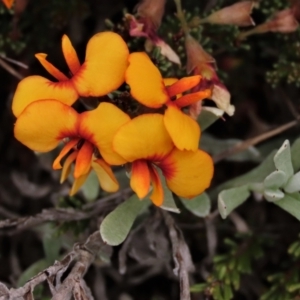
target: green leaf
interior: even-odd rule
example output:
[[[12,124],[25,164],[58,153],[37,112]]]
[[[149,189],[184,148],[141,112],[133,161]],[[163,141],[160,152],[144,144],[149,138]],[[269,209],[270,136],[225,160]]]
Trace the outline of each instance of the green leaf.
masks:
[[[267,189],[277,189],[283,187],[283,186],[286,182],[286,175],[283,171],[277,170],[276,170],[266,177],[264,181],[264,187]]]
[[[244,185],[242,186],[222,191],[219,195],[218,198],[218,208],[222,218],[224,219],[237,207],[247,200],[247,199],[250,195],[248,185]]]
[[[158,170],[159,176],[162,184],[164,196],[164,200],[162,206],[161,204],[160,208],[174,213],[180,213],[180,211],[176,205],[175,201],[174,200],[172,192],[169,189],[166,184],[166,182],[165,178],[160,170]]]
[[[205,133],[203,134],[202,134],[200,142],[201,142],[201,149],[202,149],[208,152],[213,156],[216,156],[221,153],[229,149],[230,149],[237,144],[242,142],[241,140],[235,139],[219,139],[209,134]],[[260,153],[255,147],[251,146],[250,147],[243,151],[239,153],[230,156],[225,160],[232,161],[251,161],[260,162],[262,159]]]
[[[90,173],[87,179],[81,189],[86,200],[90,201],[94,201],[97,197],[99,194],[100,188],[98,178],[95,172],[90,172]]]
[[[252,183],[262,182],[269,174],[275,170],[274,160],[273,159],[276,152],[276,150],[274,150],[259,166],[253,169],[249,172],[245,174],[230,180],[222,184],[216,189],[209,193],[211,198],[212,199],[216,198],[219,193],[224,190],[229,188],[236,187]]]
[[[209,196],[205,192],[200,195],[192,199],[188,199],[180,198],[181,201],[186,208],[188,210],[196,216],[201,217],[205,217],[209,214],[211,207],[211,202]]]
[[[49,266],[49,263],[44,259],[42,259],[37,261],[27,268],[21,275],[18,280],[17,285],[19,287],[23,286],[28,280],[35,276],[40,272],[45,269]]]
[[[284,190],[288,193],[292,193],[299,192],[300,190],[300,172],[299,172],[290,177],[284,188]]]
[[[300,197],[299,193],[295,193],[297,194],[288,195],[286,194],[284,198],[273,203],[275,204],[283,209],[292,215],[300,221]]]
[[[295,283],[297,284],[292,284],[288,286],[287,287],[288,292],[292,293],[293,292],[298,291],[296,290],[300,290],[300,283]]]
[[[43,246],[45,254],[45,258],[46,260],[49,264],[53,264],[56,259],[58,259],[61,246],[61,242],[60,238],[56,237],[52,234],[51,235],[47,234],[46,235],[43,239]]]
[[[230,285],[226,285],[226,283],[223,287],[224,300],[228,300],[232,299],[233,295],[233,293],[232,289]]]
[[[294,168],[294,170],[298,171],[300,168],[300,138],[299,138],[295,140],[291,148],[292,163]]]
[[[274,202],[284,198],[285,195],[281,190],[277,189],[265,189],[264,193],[263,194],[266,200],[270,202]]]
[[[128,199],[122,203],[113,211],[107,215],[103,221],[100,226],[100,233],[104,242],[112,246],[120,245],[126,238],[137,216],[144,207],[149,205],[150,201],[146,199],[140,201],[136,194],[134,194]]]
[[[224,112],[224,111],[221,110],[216,108],[208,107],[202,107],[202,109],[197,121],[199,121],[198,122],[200,126],[202,132],[223,116]]]
[[[206,289],[207,285],[207,283],[198,283],[200,284],[196,284],[190,287],[190,292],[198,293],[204,291]]]
[[[286,175],[286,180],[288,180],[288,178],[294,174],[294,171],[292,163],[291,156],[290,144],[288,140],[286,140],[281,147],[277,152],[274,157],[274,161],[275,167],[279,170],[283,171]]]

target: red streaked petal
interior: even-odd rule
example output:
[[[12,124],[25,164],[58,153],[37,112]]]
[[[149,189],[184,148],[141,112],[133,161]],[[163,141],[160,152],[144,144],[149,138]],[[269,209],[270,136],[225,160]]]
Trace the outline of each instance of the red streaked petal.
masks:
[[[39,53],[35,55],[35,56],[46,70],[50,74],[59,81],[65,81],[70,79],[66,76],[53,65],[49,62],[46,60],[47,54],[43,53]]]
[[[80,63],[76,52],[70,40],[67,35],[63,35],[62,40],[62,48],[65,59],[69,68],[73,75],[77,73],[80,68]]]
[[[15,116],[18,117],[24,109],[29,104],[38,100],[49,99],[54,99],[63,103],[70,106],[75,102],[78,97],[78,95],[74,87],[70,81],[54,82],[50,81],[44,77],[38,76],[29,76],[20,81],[15,92],[12,103],[12,109]]]
[[[163,115],[157,114],[144,114],[133,119],[121,127],[116,134],[113,141],[113,149],[126,160],[130,162],[141,159],[159,160],[170,152],[174,146],[172,141],[165,127],[163,119],[164,119]]]
[[[93,154],[94,148],[93,146],[90,142],[86,141],[85,140],[81,148],[79,149],[76,161],[74,172],[74,178],[76,179],[87,173],[90,169],[92,156]]]
[[[199,141],[201,133],[198,123],[189,116],[185,114],[178,108],[174,105],[168,105],[167,109],[164,116],[164,123],[168,132],[172,139],[176,147],[181,150],[190,150],[194,151],[198,149]]]
[[[62,183],[66,180],[69,175],[71,170],[71,166],[72,164],[75,160],[78,154],[78,151],[74,151],[68,156],[63,164],[63,166],[60,179],[60,183]]]
[[[54,161],[52,167],[54,170],[61,169],[62,167],[60,163],[61,159],[75,146],[77,145],[80,139],[79,138],[77,139],[72,139],[66,144],[64,146],[61,151],[57,157]]]
[[[150,174],[148,165],[146,161],[144,160],[137,160],[132,163],[130,186],[140,199],[142,199],[148,194],[150,186]]]
[[[169,99],[162,77],[158,69],[152,62],[146,53],[142,52],[137,52],[130,54],[129,59],[130,64],[126,71],[125,77],[126,79],[126,83],[130,85],[130,92],[133,97],[139,102],[146,106],[154,108],[158,108],[165,104]]]
[[[127,161],[113,150],[112,146],[112,142],[115,135],[118,129],[124,124],[130,121],[130,117],[114,105],[110,103],[103,102],[95,109],[91,111],[85,112],[80,115],[80,125],[79,130],[80,136],[85,138],[96,146],[107,163],[114,165],[120,165],[126,163]]]
[[[79,94],[83,96],[100,96],[108,94],[118,88],[125,81],[125,72],[128,65],[128,61],[129,51],[127,45],[120,35],[113,32],[100,32],[102,33],[95,34],[89,41],[87,45],[85,61],[78,72],[72,79]]]
[[[83,175],[78,178],[77,177],[74,181],[71,189],[69,195],[72,196],[78,192],[78,191],[82,186],[85,182],[91,170],[91,167],[87,173]]]
[[[175,100],[173,103],[180,107],[184,107],[192,104],[201,100],[203,100],[210,97],[211,95],[211,91],[210,89],[206,89],[198,92],[187,94]]]
[[[92,161],[92,167],[94,171],[95,171],[99,181],[99,183],[102,189],[107,192],[116,192],[119,188],[119,184],[117,180],[114,175],[114,174],[109,164],[108,164],[102,159],[99,159]]]
[[[200,82],[201,78],[201,76],[200,75],[196,75],[194,76],[186,77],[182,78],[171,85],[167,87],[167,91],[169,95],[169,97],[172,97],[182,93],[194,87]]]
[[[167,184],[170,189],[179,196],[186,198],[192,198],[200,194],[209,187],[212,179],[214,168],[212,158],[205,152],[201,150],[193,151],[181,151],[175,148],[159,165],[166,179]]]
[[[157,206],[161,206],[163,203],[164,197],[164,193],[161,181],[159,177],[157,170],[153,167],[150,168],[150,173],[153,190],[151,195],[150,198],[155,205]]]
[[[140,199],[144,198],[148,193],[149,192],[150,184],[150,175],[148,165],[146,161],[144,160],[138,160],[132,163],[131,175],[130,184],[131,187],[136,193]]]
[[[32,150],[42,152],[46,152],[54,149],[63,138],[68,137],[77,136],[77,130],[76,130],[78,119],[78,114],[73,108],[61,103],[61,102],[54,100],[41,100],[32,103],[26,107],[16,121],[14,129],[14,134],[17,140],[18,140]]]

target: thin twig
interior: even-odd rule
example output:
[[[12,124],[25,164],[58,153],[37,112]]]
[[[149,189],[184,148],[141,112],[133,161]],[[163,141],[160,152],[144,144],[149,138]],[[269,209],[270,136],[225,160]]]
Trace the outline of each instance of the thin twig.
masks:
[[[190,300],[190,291],[189,276],[189,272],[194,271],[194,267],[189,249],[183,237],[182,233],[176,225],[174,220],[168,212],[162,210],[161,212],[164,218],[164,220],[168,228],[170,240],[172,245],[173,258],[175,265],[174,271],[175,275],[178,275],[180,284],[180,300]]]
[[[99,214],[99,212],[103,212],[117,204],[111,200],[125,197],[132,192],[130,188],[127,188],[119,192],[104,197],[93,203],[89,203],[83,206],[82,210],[76,210],[72,208],[63,209],[63,208],[55,209],[57,208],[44,209],[42,212],[32,216],[2,220],[0,222],[0,229],[5,229],[0,234],[11,235],[28,228],[36,226],[46,222],[77,221],[81,220],[88,219]]]
[[[1,57],[2,59],[7,61],[22,68],[27,69],[29,68],[28,65],[25,64],[19,61],[6,57],[2,55],[0,55],[0,59]]]
[[[99,231],[97,231],[90,235],[85,244],[78,244],[74,245],[73,250],[60,261],[56,261],[53,265],[44,270],[26,282],[24,286],[16,289],[13,288],[9,289],[5,287],[5,285],[0,282],[0,299],[6,300],[11,299],[24,299],[27,295],[31,294],[35,287],[44,281],[48,281],[50,287],[50,291],[54,294],[52,300],[67,300],[72,298],[73,295],[75,299],[93,299],[93,298],[83,279],[83,277],[91,264],[101,249],[105,244],[101,238]],[[61,275],[64,274],[74,260],[77,261],[66,278],[61,283]],[[56,286],[52,285],[50,278],[55,278],[56,276],[60,279],[56,282]]]
[[[233,147],[213,157],[214,162],[215,164],[228,157],[241,152],[245,150],[251,146],[253,146],[261,142],[277,135],[299,124],[299,117],[298,119],[285,124],[267,132],[237,144]]]
[[[187,35],[189,32],[189,27],[187,23],[182,9],[181,0],[174,0],[176,6],[177,12],[177,17],[181,23],[181,25],[183,32]]]
[[[15,77],[20,80],[24,78],[25,77],[18,72],[2,59],[0,57],[0,66],[1,66],[7,71]]]

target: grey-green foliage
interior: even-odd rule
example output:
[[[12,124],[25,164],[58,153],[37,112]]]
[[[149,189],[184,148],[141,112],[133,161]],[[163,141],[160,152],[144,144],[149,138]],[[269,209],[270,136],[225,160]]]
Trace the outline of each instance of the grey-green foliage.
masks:
[[[258,167],[247,174],[231,181],[233,187],[229,189],[228,188],[221,191],[218,196],[218,203],[219,211],[222,217],[225,218],[230,214],[230,212],[247,200],[251,191],[257,192],[263,195],[266,200],[275,204],[291,214],[299,220],[300,220],[300,197],[299,193],[300,189],[300,172],[294,173],[294,170],[299,170],[299,158],[300,144],[299,139],[294,142],[292,150],[290,148],[289,140],[286,140],[277,152],[269,157]]]
[[[261,244],[262,241],[250,233],[249,235],[236,236],[238,241],[226,238],[224,243],[229,250],[224,254],[215,256],[213,260],[213,270],[211,274],[207,279],[205,283],[200,283],[196,284],[191,287],[191,292],[205,292],[205,295],[210,296],[216,300],[231,300],[234,296],[234,291],[239,290],[241,277],[244,274],[251,274],[252,270],[252,261],[257,259],[263,255]]]
[[[298,299],[300,296],[300,274],[299,267],[300,259],[299,261],[300,255],[300,240],[297,240],[290,245],[288,249],[288,253],[290,256],[290,262],[289,260],[290,268],[285,268],[285,272],[277,272],[273,274],[268,276],[267,280],[271,283],[271,287],[268,290],[264,292],[260,299],[261,300],[283,300]]]

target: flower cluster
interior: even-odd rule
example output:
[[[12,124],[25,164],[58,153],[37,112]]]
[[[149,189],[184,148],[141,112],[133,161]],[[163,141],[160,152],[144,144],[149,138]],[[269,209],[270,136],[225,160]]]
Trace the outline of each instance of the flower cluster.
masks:
[[[130,53],[125,42],[118,34],[111,32],[103,32],[95,35],[89,40],[86,50],[85,61],[81,64],[69,39],[64,35],[62,39],[62,48],[65,59],[70,70],[70,76],[66,76],[46,59],[47,55],[43,53],[35,54],[37,58],[43,66],[57,81],[52,81],[40,76],[29,76],[20,82],[13,97],[12,110],[17,119],[15,125],[14,132],[17,139],[32,150],[40,152],[51,151],[63,141],[64,145],[53,163],[53,169],[62,169],[61,182],[65,181],[72,171],[74,179],[70,194],[76,194],[92,170],[96,172],[101,188],[108,192],[118,191],[119,185],[111,166],[130,165],[130,186],[142,200],[151,191],[150,197],[155,205],[162,205],[164,197],[159,168],[165,178],[168,188],[182,198],[192,198],[203,192],[210,184],[213,174],[213,163],[210,156],[198,148],[201,133],[198,123],[185,113],[183,109],[211,95],[211,89],[205,89],[192,93],[186,93],[201,82],[201,76],[197,75],[179,79],[173,78],[163,79],[159,71],[148,56],[142,52]],[[145,107],[144,113],[132,118],[127,111],[120,110],[108,96],[97,108],[79,113],[72,106],[79,98],[109,95],[125,83],[129,86],[132,99]],[[122,101],[131,101],[129,98]]]

